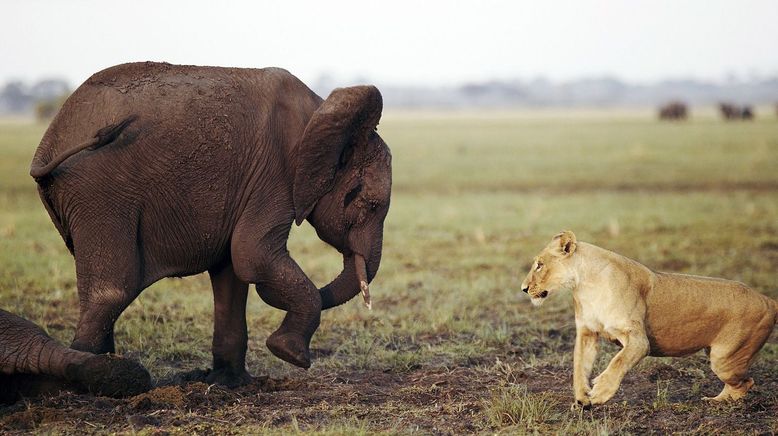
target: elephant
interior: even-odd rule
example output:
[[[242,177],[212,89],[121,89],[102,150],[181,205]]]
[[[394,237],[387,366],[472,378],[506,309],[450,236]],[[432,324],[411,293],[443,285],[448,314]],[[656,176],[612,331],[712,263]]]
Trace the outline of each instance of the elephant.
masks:
[[[725,120],[753,120],[754,116],[754,112],[753,108],[749,105],[740,106],[730,103],[719,103],[719,109],[721,113]]]
[[[64,389],[86,390],[101,395],[122,397],[136,395],[151,388],[151,377],[144,367],[135,361],[112,355],[96,355],[67,348],[60,344],[49,336],[39,327],[32,322],[0,309],[0,391],[0,403],[11,403],[17,400],[19,396],[53,392]]]
[[[688,110],[687,105],[680,101],[672,101],[660,107],[659,112],[659,118],[663,120],[684,120],[687,118]]]
[[[746,105],[742,107],[740,114],[741,119],[746,120],[753,120],[754,116],[754,112],[753,108],[749,105]]]
[[[34,154],[30,174],[36,180],[41,200],[75,260],[80,316],[71,347],[95,353],[114,352],[114,324],[124,309],[148,286],[161,279],[209,272],[214,298],[213,368],[206,381],[233,387],[251,382],[244,362],[247,348],[246,303],[249,283],[266,304],[287,312],[281,324],[265,341],[274,356],[302,368],[311,367],[310,340],[318,327],[322,310],[341,305],[361,292],[370,306],[369,287],[378,270],[382,254],[384,223],[391,199],[391,152],[376,130],[382,111],[382,96],[375,86],[338,87],[324,100],[288,71],[277,68],[256,69],[176,65],[148,62],[117,65],[96,73],[73,92],[49,126]],[[293,221],[299,226],[306,219],[319,237],[342,255],[343,271],[319,290],[290,255],[286,245]]]
[[[738,119],[740,116],[740,111],[738,107],[733,104],[729,103],[719,103],[719,109],[724,119],[729,120]]]

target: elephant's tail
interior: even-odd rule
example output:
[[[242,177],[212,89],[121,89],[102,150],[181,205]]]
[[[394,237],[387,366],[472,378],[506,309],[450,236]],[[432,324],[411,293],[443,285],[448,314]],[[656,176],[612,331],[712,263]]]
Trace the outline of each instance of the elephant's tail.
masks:
[[[75,154],[85,149],[92,147],[96,148],[101,147],[114,141],[124,130],[127,126],[137,119],[137,115],[130,115],[119,122],[102,128],[95,134],[93,138],[75,146],[54,157],[48,164],[41,165],[34,161],[31,167],[30,175],[37,180],[42,178],[48,175],[64,161]]]

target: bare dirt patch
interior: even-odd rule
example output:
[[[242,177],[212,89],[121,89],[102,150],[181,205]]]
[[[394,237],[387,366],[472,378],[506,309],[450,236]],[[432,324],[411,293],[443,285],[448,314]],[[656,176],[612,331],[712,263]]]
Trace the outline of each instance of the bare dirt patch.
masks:
[[[709,404],[700,400],[700,396],[715,394],[721,389],[720,383],[706,368],[704,356],[693,357],[690,362],[676,361],[668,364],[655,361],[628,375],[620,391],[610,404],[587,411],[569,412],[571,368],[549,365],[527,368],[521,360],[492,356],[492,364],[449,369],[427,368],[401,373],[379,371],[309,372],[296,379],[254,378],[251,384],[232,390],[195,381],[166,385],[127,399],[116,399],[63,392],[55,396],[27,400],[0,410],[0,425],[6,432],[53,431],[65,433],[135,431],[145,428],[164,431],[203,432],[232,430],[283,429],[313,430],[332,427],[334,423],[349,423],[374,431],[416,431],[439,434],[459,434],[483,431],[506,430],[485,419],[493,393],[508,386],[525,386],[528,393],[545,393],[552,414],[541,423],[517,422],[517,429],[548,431],[564,429],[569,432],[589,432],[594,422],[616,432],[688,432],[733,431],[761,433],[775,432],[778,426],[778,377],[767,367],[756,367],[753,375],[759,384],[742,403]]]

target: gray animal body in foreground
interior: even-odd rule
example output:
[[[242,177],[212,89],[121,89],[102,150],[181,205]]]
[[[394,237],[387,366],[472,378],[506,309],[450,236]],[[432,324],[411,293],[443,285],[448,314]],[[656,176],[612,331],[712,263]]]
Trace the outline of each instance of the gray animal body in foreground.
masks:
[[[151,386],[150,374],[137,362],[111,355],[98,355],[66,348],[50,337],[39,327],[33,323],[8,312],[0,309],[0,390],[0,403],[14,402],[20,395],[33,395],[65,389],[87,390],[101,395],[116,396],[129,396],[148,390]]]
[[[378,270],[382,252],[383,225],[389,206],[391,186],[391,152],[375,130],[382,112],[381,94],[372,85],[337,89],[324,101],[286,70],[180,66],[151,62],[117,65],[93,75],[73,93],[50,125],[33,158],[31,173],[38,183],[40,196],[51,218],[75,259],[80,306],[80,316],[72,348],[98,353],[114,351],[113,323],[142,290],[163,277],[192,275],[208,270],[214,293],[213,369],[207,381],[233,386],[249,381],[245,366],[247,339],[245,312],[248,284],[255,283],[257,293],[266,303],[288,312],[281,325],[267,340],[267,347],[279,358],[302,367],[310,366],[309,342],[319,324],[321,310],[342,304],[366,289]],[[286,244],[292,222],[308,220],[320,238],[343,254],[343,271],[329,284],[318,290],[288,253]]]

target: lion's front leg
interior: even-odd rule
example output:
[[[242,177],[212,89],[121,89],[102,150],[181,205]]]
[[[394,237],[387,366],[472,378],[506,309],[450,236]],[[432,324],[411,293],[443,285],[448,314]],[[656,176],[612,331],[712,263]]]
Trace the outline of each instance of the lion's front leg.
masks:
[[[576,333],[576,339],[574,352],[573,373],[573,386],[575,401],[572,407],[582,406],[586,406],[590,404],[589,394],[591,389],[589,383],[589,379],[597,353],[597,343],[598,337],[596,333],[583,326],[578,326]]]
[[[632,368],[644,357],[649,353],[649,343],[645,334],[645,330],[641,328],[632,328],[634,329],[611,332],[611,335],[620,341],[623,347],[613,358],[606,369],[594,380],[594,384],[589,394],[589,398],[592,405],[602,404],[611,399],[618,389],[621,382],[626,372]]]

